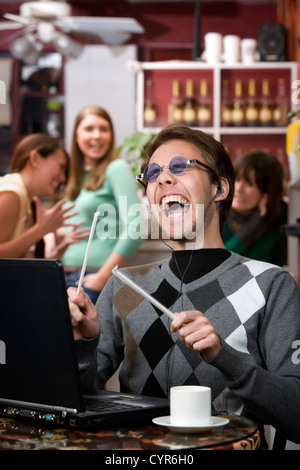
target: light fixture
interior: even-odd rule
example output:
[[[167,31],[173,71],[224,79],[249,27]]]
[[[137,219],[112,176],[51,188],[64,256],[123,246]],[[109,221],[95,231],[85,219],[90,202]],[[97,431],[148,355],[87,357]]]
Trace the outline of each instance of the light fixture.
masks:
[[[83,49],[83,45],[82,44],[63,34],[58,32],[56,32],[53,40],[53,44],[56,50],[62,54],[67,58],[71,58],[76,59],[81,53]]]
[[[49,22],[39,22],[37,26],[37,33],[40,40],[41,41],[45,43],[49,43],[52,42],[53,38],[54,38],[55,30],[54,26]]]
[[[13,57],[24,60],[27,64],[34,65],[37,63],[41,52],[43,48],[42,44],[35,40],[35,37],[31,34],[26,34],[26,35],[13,41],[10,47],[10,51]]]

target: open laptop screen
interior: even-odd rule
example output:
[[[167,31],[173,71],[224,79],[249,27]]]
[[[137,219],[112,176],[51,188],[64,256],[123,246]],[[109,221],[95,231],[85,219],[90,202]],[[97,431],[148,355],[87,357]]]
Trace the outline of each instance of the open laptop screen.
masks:
[[[83,409],[79,391],[79,376],[77,366],[76,354],[73,345],[73,335],[70,321],[63,267],[61,262],[56,260],[6,259],[0,259],[0,338],[2,349],[2,361],[0,361],[0,399],[7,399]]]

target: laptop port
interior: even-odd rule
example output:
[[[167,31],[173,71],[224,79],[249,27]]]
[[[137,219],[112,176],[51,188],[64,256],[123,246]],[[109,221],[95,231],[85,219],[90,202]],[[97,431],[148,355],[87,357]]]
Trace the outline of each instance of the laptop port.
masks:
[[[32,410],[21,409],[18,413],[19,416],[21,417],[30,418],[34,418],[36,416],[36,412]]]
[[[10,407],[8,408],[4,408],[3,412],[8,415],[16,415],[18,414],[18,410],[15,408]]]

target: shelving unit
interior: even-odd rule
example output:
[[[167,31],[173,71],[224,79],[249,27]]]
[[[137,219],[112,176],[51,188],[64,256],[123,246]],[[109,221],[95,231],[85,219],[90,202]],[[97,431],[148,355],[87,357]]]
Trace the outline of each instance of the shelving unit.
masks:
[[[140,62],[137,73],[137,86],[136,121],[137,130],[157,132],[168,123],[167,115],[167,109],[171,99],[172,85],[172,79],[185,80],[189,78],[199,82],[203,77],[208,81],[210,89],[213,115],[213,122],[211,127],[200,128],[210,134],[229,148],[229,152],[234,160],[239,154],[254,148],[268,148],[271,153],[276,154],[288,171],[288,163],[286,158],[285,143],[286,127],[264,126],[248,127],[227,127],[221,126],[221,85],[224,78],[228,79],[232,87],[235,80],[239,78],[245,81],[253,77],[259,80],[266,78],[273,79],[283,77],[289,85],[288,90],[292,92],[292,83],[297,80],[297,62],[257,62],[247,65],[240,63],[233,65],[220,63],[213,66],[199,61],[165,61],[161,62]],[[153,84],[153,100],[157,107],[158,115],[156,127],[145,127],[143,117],[145,89],[145,83],[149,78]],[[293,110],[295,106],[291,101],[289,109]],[[246,148],[240,148],[241,141]],[[182,94],[184,97],[184,89]]]
[[[19,60],[10,58],[9,59],[12,65],[12,77],[10,86],[8,92],[8,97],[11,109],[11,122],[4,126],[0,124],[0,172],[4,174],[8,171],[10,160],[14,149],[17,143],[26,135],[36,132],[45,132],[63,141],[64,137],[64,101],[63,58],[60,53],[52,52],[47,52],[41,56],[37,65],[33,66],[28,65]]]

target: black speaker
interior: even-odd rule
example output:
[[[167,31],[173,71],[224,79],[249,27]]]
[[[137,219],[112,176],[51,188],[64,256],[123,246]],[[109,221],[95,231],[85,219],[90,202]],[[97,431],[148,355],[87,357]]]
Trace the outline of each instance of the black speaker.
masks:
[[[259,31],[258,48],[260,55],[260,61],[286,61],[286,31],[284,26],[278,23],[271,23],[269,24],[264,24],[259,27]]]

